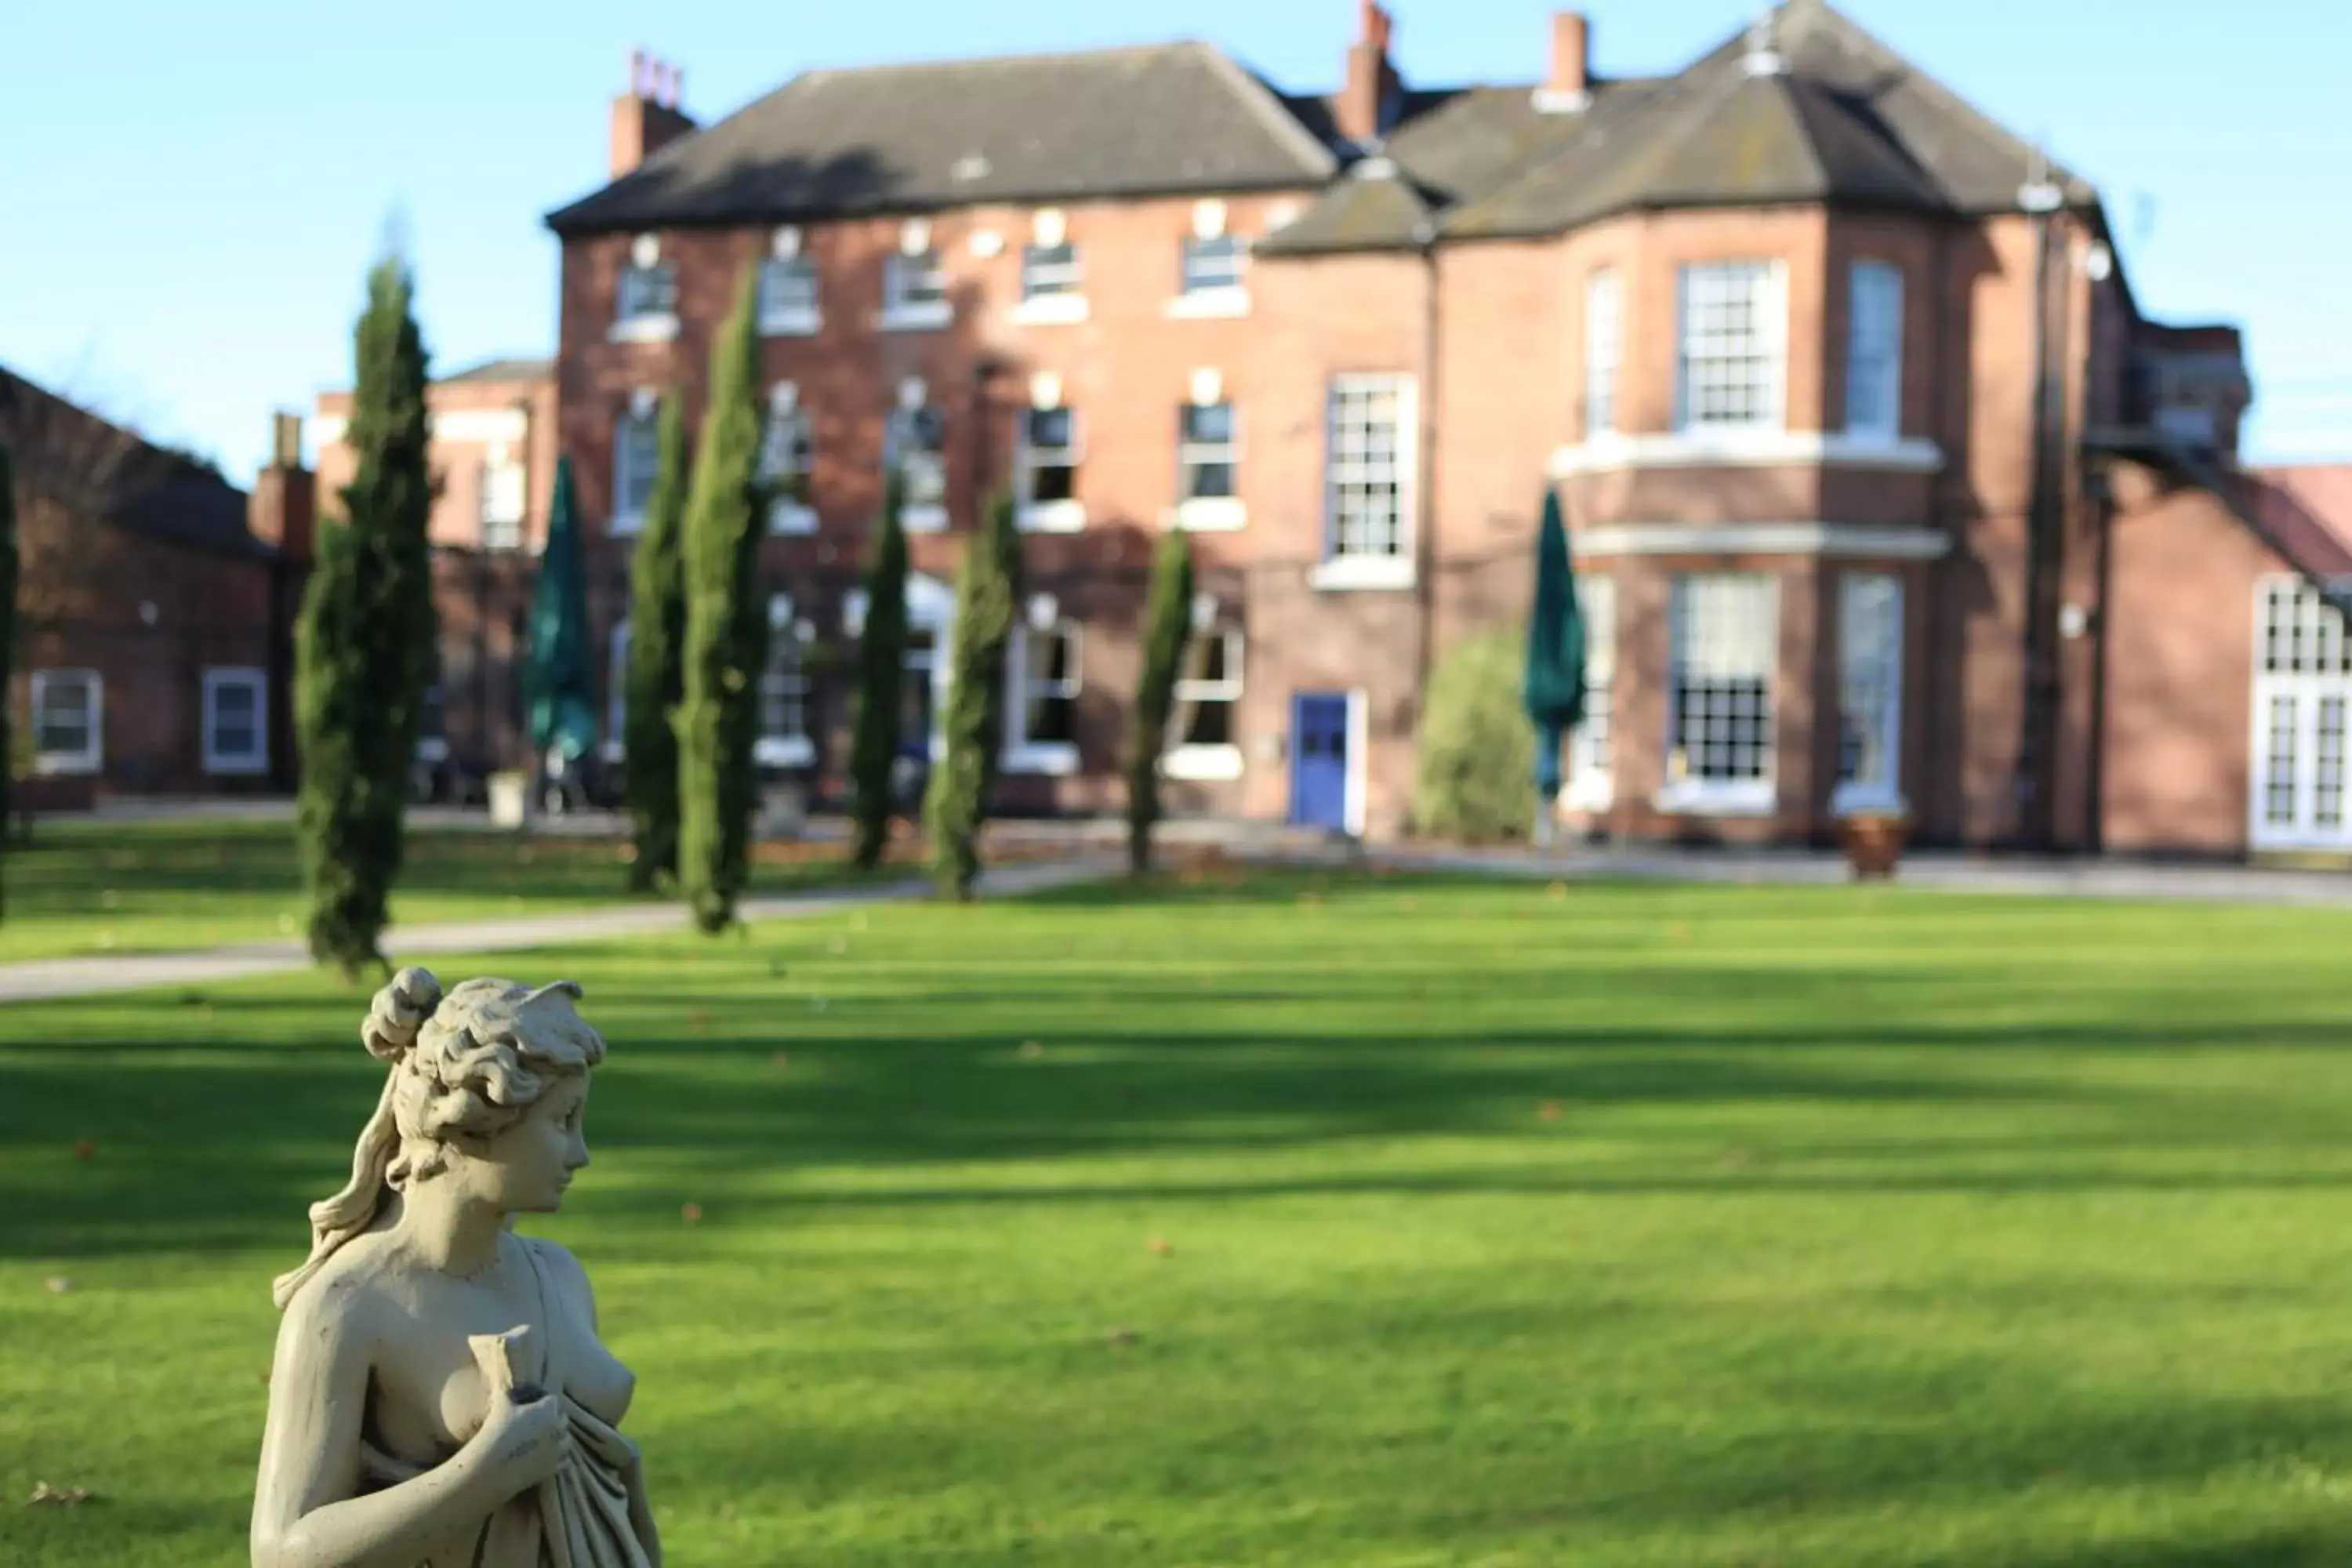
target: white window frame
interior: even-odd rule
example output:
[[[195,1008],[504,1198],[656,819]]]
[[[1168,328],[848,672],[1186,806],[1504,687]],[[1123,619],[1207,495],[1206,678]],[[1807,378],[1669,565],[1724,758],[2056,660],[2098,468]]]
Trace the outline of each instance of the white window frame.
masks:
[[[807,667],[807,653],[789,595],[771,595],[769,609],[770,630],[766,659],[761,677],[759,733],[753,751],[757,765],[782,769],[807,768],[814,763],[814,749],[811,734],[809,707],[814,689]],[[800,720],[797,730],[779,730],[770,725],[775,705],[787,700]]]
[[[939,493],[934,500],[918,501],[910,496],[901,514],[902,525],[909,534],[944,532],[948,523],[948,480],[946,449],[947,439],[944,416],[926,400],[910,404],[902,397],[900,404],[889,413],[885,421],[885,482],[893,471],[903,472],[905,458],[898,448],[901,429],[916,427],[927,415],[939,434],[936,448],[921,448],[936,460]]]
[[[202,738],[203,767],[206,773],[226,776],[249,776],[267,773],[268,766],[269,718],[267,671],[253,667],[211,667],[203,671]],[[253,704],[254,748],[247,753],[231,753],[218,745],[217,729],[220,694],[230,688],[249,692]]]
[[[1623,290],[1622,271],[1613,267],[1595,270],[1587,279],[1584,310],[1585,435],[1587,442],[1618,433],[1617,400],[1623,338]]]
[[[1184,702],[1222,701],[1231,705],[1234,741],[1226,743],[1185,743],[1171,733],[1161,761],[1161,773],[1170,779],[1186,782],[1232,782],[1242,777],[1245,764],[1239,739],[1240,710],[1245,678],[1246,641],[1241,626],[1221,622],[1201,636],[1219,638],[1224,644],[1226,674],[1220,679],[1178,678],[1172,692],[1179,707]]]
[[[1077,622],[1059,618],[1042,632],[1024,622],[1015,626],[1008,647],[1006,705],[1002,767],[1005,773],[1068,777],[1078,771],[1079,756],[1075,735],[1067,742],[1039,742],[1028,738],[1029,656],[1033,637],[1043,636],[1066,637],[1070,651],[1066,672],[1056,689],[1044,694],[1066,698],[1075,706],[1083,692],[1083,629]]]
[[[1180,253],[1180,296],[1193,299],[1245,292],[1250,249],[1244,237],[1228,232],[1213,235],[1189,235],[1183,237]],[[1225,259],[1212,260],[1209,254],[1216,247],[1226,252]]]
[[[625,407],[614,424],[613,513],[610,523],[611,532],[619,536],[641,531],[659,475],[659,414],[657,402],[649,396],[638,395]],[[641,455],[649,467],[645,478],[643,500],[633,503],[631,495],[637,477],[634,468],[632,440],[640,435],[645,447]]]
[[[768,523],[772,535],[799,536],[817,532],[818,514],[807,498],[814,477],[815,458],[814,420],[800,404],[795,384],[782,382],[772,388],[761,436],[761,477],[772,489]],[[787,487],[797,480],[803,493],[797,497],[788,492]],[[780,453],[790,454],[790,462],[778,462]]]
[[[40,774],[71,775],[95,774],[102,770],[104,752],[104,681],[99,671],[88,668],[32,669],[27,716],[35,750],[35,771]],[[86,691],[87,743],[76,751],[62,751],[43,747],[44,710],[54,689],[67,686],[79,687]]]
[[[657,236],[637,235],[624,259],[616,279],[614,318],[609,335],[614,342],[664,342],[676,338],[680,326],[677,310],[677,281],[675,263],[662,256]]]
[[[1671,589],[1665,721],[1666,770],[1657,804],[1661,811],[1728,816],[1769,815],[1776,799],[1779,679],[1780,580],[1774,574],[1758,572],[1703,572],[1676,575]],[[1761,765],[1759,776],[1713,779],[1690,773],[1680,698],[1686,664],[1711,653],[1720,657],[1727,644],[1738,651],[1761,650],[1763,700],[1760,738],[1753,742]],[[1746,625],[1702,625],[1694,618],[1709,602],[1746,616]],[[1713,646],[1694,647],[1692,638],[1701,637]],[[1752,680],[1753,673],[1717,677]],[[1722,722],[1728,728],[1737,715],[1726,714]]]
[[[1085,436],[1080,413],[1063,404],[1034,405],[1022,411],[1016,438],[1015,470],[1018,528],[1027,531],[1068,532],[1083,530],[1087,520],[1085,502],[1076,493],[1085,453]],[[1039,415],[1063,414],[1068,421],[1068,444],[1060,449],[1034,446],[1032,421]],[[1040,469],[1066,468],[1069,471],[1073,494],[1066,499],[1036,500],[1036,480]]]
[[[1675,428],[1685,437],[1735,436],[1785,428],[1788,371],[1787,268],[1780,260],[1742,258],[1688,263],[1677,269]],[[1750,387],[1756,404],[1744,418],[1706,415],[1693,383],[1701,367],[1745,363],[1759,365]],[[1738,285],[1748,289],[1749,332],[1740,337],[1716,331],[1701,313],[1728,308]],[[1699,376],[1727,389],[1736,384],[1726,374]]]
[[[2352,627],[2319,590],[2293,574],[2259,577],[2254,586],[2247,802],[2248,846],[2256,852],[2352,850]]]
[[[1613,767],[1615,731],[1614,685],[1616,666],[1619,585],[1614,576],[1583,573],[1575,583],[1586,636],[1584,718],[1569,736],[1566,798],[1570,808],[1586,811],[1604,810],[1613,803]]]
[[[929,331],[947,327],[954,319],[954,302],[948,290],[944,253],[929,245],[927,237],[923,245],[890,254],[885,260],[885,300],[881,324],[885,331]],[[913,286],[928,283],[919,298]]]
[[[760,323],[763,337],[809,336],[819,332],[822,323],[822,282],[814,260],[802,247],[797,229],[779,230],[769,257],[762,261],[760,287]],[[789,303],[779,302],[777,296],[779,286],[787,283],[805,283],[805,299]]]
[[[1059,238],[1050,243],[1041,237],[1024,246],[1021,261],[1021,297],[1012,312],[1012,319],[1022,324],[1038,325],[1076,323],[1088,320],[1091,311],[1085,289],[1083,258],[1079,246],[1062,230]]]
[[[1865,259],[1853,262],[1849,274],[1848,333],[1845,395],[1845,434],[1857,439],[1891,443],[1900,439],[1902,421],[1902,348],[1905,321],[1905,277],[1899,266],[1882,260]]]
[[[1175,513],[1176,525],[1190,531],[1233,531],[1246,526],[1246,509],[1240,493],[1240,468],[1244,447],[1242,420],[1238,405],[1222,388],[1215,398],[1192,400],[1180,406],[1177,438],[1178,502]],[[1187,421],[1196,410],[1223,407],[1226,412],[1228,434],[1223,442],[1187,439]],[[1233,492],[1223,497],[1193,494],[1193,475],[1198,469],[1222,466],[1232,470]]]
[[[1226,203],[1213,197],[1195,203],[1192,232],[1179,246],[1177,289],[1166,304],[1166,315],[1181,319],[1238,318],[1250,314],[1247,272],[1251,248],[1248,237],[1231,233]],[[1220,281],[1199,277],[1194,265],[1194,247],[1229,241],[1235,252],[1231,279]]]
[[[527,465],[515,458],[509,449],[494,445],[480,468],[478,508],[478,540],[483,550],[513,550],[520,547],[529,508],[529,473]]]
[[[1400,589],[1412,585],[1417,524],[1419,434],[1417,384],[1412,375],[1391,373],[1351,373],[1333,376],[1327,385],[1323,489],[1323,559],[1310,574],[1310,584],[1318,589]],[[1343,491],[1384,479],[1394,489],[1393,549],[1378,551],[1341,547]],[[1343,422],[1351,406],[1385,394],[1392,400],[1394,426],[1386,472],[1364,452],[1349,452],[1350,429],[1371,430],[1369,420],[1358,425]]]
[[[619,762],[625,758],[626,705],[632,622],[625,616],[614,623],[608,634],[608,648],[606,734],[600,752],[606,762]]]
[[[1905,810],[1901,784],[1906,593],[1903,576],[1891,571],[1842,574],[1839,581],[1838,658],[1839,678],[1838,781],[1831,797],[1833,816]],[[1844,779],[1845,734],[1853,724],[1875,732],[1870,737],[1883,763],[1883,777]]]

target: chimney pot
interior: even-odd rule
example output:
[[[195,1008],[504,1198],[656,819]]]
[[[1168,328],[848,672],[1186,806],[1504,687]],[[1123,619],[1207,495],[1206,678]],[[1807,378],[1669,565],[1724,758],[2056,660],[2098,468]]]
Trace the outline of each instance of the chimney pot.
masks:
[[[645,95],[645,87],[646,77],[646,56],[644,48],[636,48],[631,52],[628,91],[631,97],[641,98]]]
[[[1589,102],[1591,79],[1590,63],[1591,27],[1588,18],[1581,12],[1563,11],[1554,14],[1549,69],[1546,82],[1538,94],[1538,108],[1555,112],[1572,112],[1583,109]]]

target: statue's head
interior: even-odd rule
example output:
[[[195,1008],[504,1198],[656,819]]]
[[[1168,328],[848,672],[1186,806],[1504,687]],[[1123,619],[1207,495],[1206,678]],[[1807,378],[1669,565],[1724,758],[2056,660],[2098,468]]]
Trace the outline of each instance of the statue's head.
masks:
[[[455,1183],[462,1194],[509,1213],[554,1211],[575,1172],[589,1162],[583,1131],[590,1070],[604,1058],[604,1041],[576,1012],[581,988],[565,981],[533,989],[502,979],[471,979],[446,994],[429,971],[404,969],[376,994],[361,1035],[366,1049],[390,1068],[382,1096],[355,1152],[352,1182],[341,1193],[312,1207],[312,1253],[305,1267],[278,1280],[275,1294],[281,1308],[339,1247],[370,1227],[390,1197],[426,1184]]]

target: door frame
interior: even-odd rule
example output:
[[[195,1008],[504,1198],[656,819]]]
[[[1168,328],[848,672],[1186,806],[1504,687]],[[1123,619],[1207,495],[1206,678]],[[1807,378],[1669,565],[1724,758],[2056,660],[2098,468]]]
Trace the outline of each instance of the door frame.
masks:
[[[1342,799],[1343,833],[1360,838],[1364,836],[1366,817],[1366,751],[1369,727],[1367,694],[1361,687],[1346,689],[1295,689],[1290,694],[1288,731],[1285,741],[1289,749],[1288,808],[1286,815],[1292,826],[1304,826],[1298,794],[1297,769],[1297,711],[1304,700],[1338,697],[1344,700],[1346,719],[1345,740],[1346,752]]]

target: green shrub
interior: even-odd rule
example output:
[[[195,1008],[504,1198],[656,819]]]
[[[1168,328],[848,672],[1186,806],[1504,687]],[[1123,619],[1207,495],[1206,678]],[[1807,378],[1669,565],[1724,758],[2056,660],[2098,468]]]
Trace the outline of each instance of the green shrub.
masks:
[[[1532,778],[1534,741],[1519,700],[1527,640],[1524,627],[1512,626],[1465,639],[1437,661],[1426,692],[1416,765],[1414,822],[1421,833],[1487,844],[1523,835],[1530,828],[1537,802]]]

